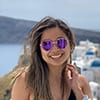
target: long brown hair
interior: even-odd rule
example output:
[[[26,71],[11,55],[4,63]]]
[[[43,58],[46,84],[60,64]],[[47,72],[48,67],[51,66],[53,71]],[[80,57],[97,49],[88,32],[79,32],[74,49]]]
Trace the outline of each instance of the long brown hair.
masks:
[[[40,48],[40,44],[42,33],[47,29],[55,27],[59,27],[66,35],[68,38],[70,45],[71,49],[70,53],[71,52],[74,50],[75,44],[75,39],[72,31],[68,26],[68,25],[63,22],[63,21],[59,19],[55,19],[51,17],[48,16],[44,18],[33,27],[31,32],[29,34],[26,40],[27,41],[29,41],[25,43],[25,48],[27,43],[29,47],[30,45],[31,52],[30,50],[31,54],[31,60],[30,64],[29,69],[26,75],[27,77],[26,76],[26,81],[28,86],[34,94],[33,93],[34,97],[34,100],[53,100],[53,99],[50,89],[48,75],[49,77],[49,71],[47,63],[43,60],[41,55]],[[61,82],[62,92],[62,97],[64,94],[64,81],[65,81],[63,77]],[[62,78],[64,75],[65,74],[62,74]]]

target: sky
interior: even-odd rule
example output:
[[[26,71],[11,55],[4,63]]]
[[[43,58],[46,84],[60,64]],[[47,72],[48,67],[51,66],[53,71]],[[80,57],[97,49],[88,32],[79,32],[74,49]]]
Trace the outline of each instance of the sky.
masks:
[[[69,26],[77,28],[88,29],[93,30],[100,31],[100,0],[0,0],[0,16],[6,16],[21,19],[23,19],[37,21],[41,20],[43,17],[47,16],[51,16],[57,18],[59,18],[65,21]]]

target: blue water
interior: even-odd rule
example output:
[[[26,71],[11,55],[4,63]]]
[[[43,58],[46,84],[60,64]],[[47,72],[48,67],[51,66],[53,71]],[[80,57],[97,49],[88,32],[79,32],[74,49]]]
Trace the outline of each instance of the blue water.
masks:
[[[1,45],[0,43],[0,77],[6,74],[11,71],[12,71],[13,68],[17,65],[18,61],[18,59],[20,55],[22,52],[23,48],[22,47],[24,46],[20,45]]]

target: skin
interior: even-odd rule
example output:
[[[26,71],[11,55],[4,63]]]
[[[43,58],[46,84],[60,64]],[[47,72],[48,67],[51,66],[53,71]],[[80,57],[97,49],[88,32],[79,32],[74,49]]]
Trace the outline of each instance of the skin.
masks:
[[[46,62],[47,62],[50,73],[49,74],[49,80],[50,84],[51,92],[54,98],[54,100],[61,100],[61,92],[60,88],[61,76],[62,71],[64,67],[63,64],[65,61],[69,59],[70,53],[70,45],[68,39],[64,33],[57,27],[55,28],[48,29],[44,31],[42,37],[41,36],[41,41],[46,40],[44,39],[49,39],[53,41],[55,41],[60,37],[62,37],[66,39],[67,40],[67,44],[66,48],[62,49],[56,48],[58,47],[54,44],[52,49],[48,51],[46,51],[40,46],[42,56],[45,61]],[[66,79],[67,83],[68,81],[68,86],[64,87],[66,88],[69,87],[69,91],[68,92],[64,94],[64,100],[67,100],[70,94],[71,89],[72,89],[75,95],[77,100],[82,100],[83,96],[86,94],[92,100],[91,90],[90,89],[88,81],[83,75],[79,75],[76,68],[72,65],[70,64],[66,64],[66,73],[65,71]],[[12,100],[34,100],[34,95],[31,94],[30,90],[26,87],[25,78],[25,73],[23,73],[15,82],[15,83],[12,89]]]

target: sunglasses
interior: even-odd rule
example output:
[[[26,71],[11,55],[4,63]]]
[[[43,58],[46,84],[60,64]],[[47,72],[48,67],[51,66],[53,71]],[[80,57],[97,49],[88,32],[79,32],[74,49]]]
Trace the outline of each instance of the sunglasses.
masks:
[[[45,51],[47,51],[51,50],[54,44],[55,43],[58,48],[60,49],[64,49],[67,45],[67,40],[63,38],[61,38],[57,39],[54,43],[52,40],[43,40],[40,45]]]

